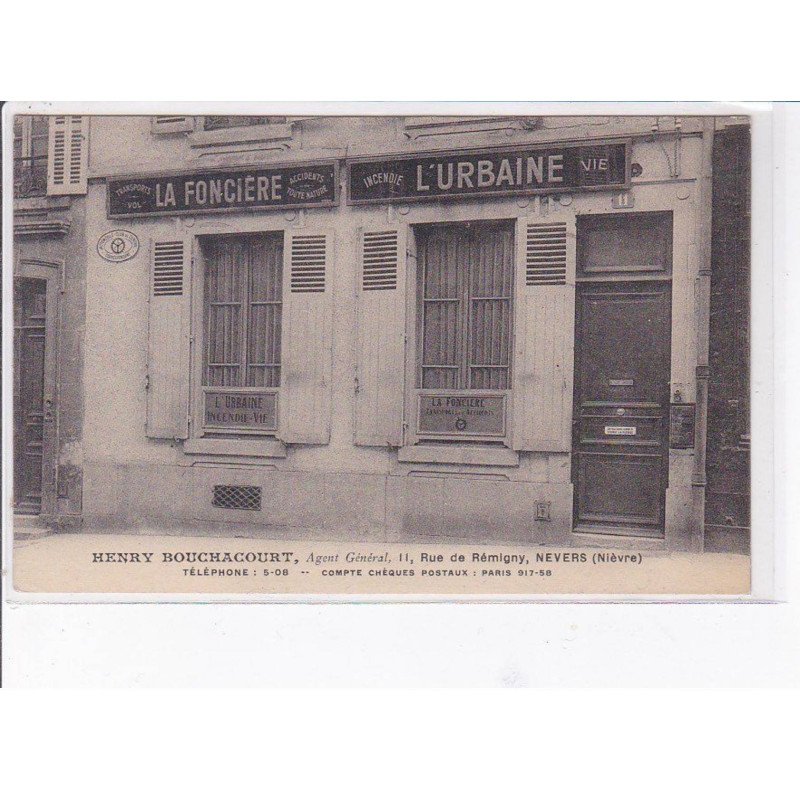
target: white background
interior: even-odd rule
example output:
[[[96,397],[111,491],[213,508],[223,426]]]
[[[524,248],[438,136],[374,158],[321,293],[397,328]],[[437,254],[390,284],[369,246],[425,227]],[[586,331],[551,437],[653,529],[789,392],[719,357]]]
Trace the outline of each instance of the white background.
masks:
[[[797,697],[742,693],[673,694],[447,693],[269,694],[253,693],[2,693],[0,700],[0,792],[10,797],[413,797],[786,797],[796,794]],[[274,606],[3,606],[3,679],[6,686],[62,687],[577,686],[795,686],[800,682],[800,568],[795,534],[798,515],[798,432],[794,409],[798,386],[798,237],[800,112],[787,109],[785,136],[777,125],[774,220],[776,300],[776,527],[784,602],[770,605]],[[8,99],[269,100],[746,99],[790,96],[797,71],[792,26],[769,5],[704,9],[696,2],[649,6],[638,3],[474,7],[412,3],[355,8],[345,3],[241,10],[234,1],[214,7],[140,3],[88,12],[79,3],[4,9],[0,94]]]

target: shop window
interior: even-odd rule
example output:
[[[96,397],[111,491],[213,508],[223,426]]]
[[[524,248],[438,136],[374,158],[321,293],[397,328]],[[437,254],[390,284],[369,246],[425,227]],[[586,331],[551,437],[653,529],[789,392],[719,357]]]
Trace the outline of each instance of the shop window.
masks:
[[[14,163],[14,197],[19,198],[42,196],[47,193],[48,151],[48,117],[44,116],[17,115],[14,119],[13,153]]]
[[[240,127],[275,124],[285,124],[288,118],[284,116],[247,116],[241,115],[221,116],[203,116],[203,130],[208,131]]]
[[[202,237],[204,264],[204,322],[203,383],[205,387],[269,388],[279,386],[281,379],[281,341],[283,242],[283,232]]]
[[[421,226],[418,231],[418,389],[505,390],[510,388],[510,367],[514,246],[513,226],[509,223],[475,223]]]

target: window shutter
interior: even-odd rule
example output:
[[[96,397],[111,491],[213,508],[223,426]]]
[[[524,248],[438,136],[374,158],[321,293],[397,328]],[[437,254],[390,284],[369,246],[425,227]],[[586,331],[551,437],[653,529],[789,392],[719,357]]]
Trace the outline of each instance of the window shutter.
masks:
[[[282,329],[282,374],[279,415],[280,438],[287,443],[324,444],[330,440],[331,398],[333,233],[329,231],[304,229],[286,231],[284,254],[284,285]]]
[[[546,217],[519,220],[517,228],[517,263],[523,266],[517,270],[517,292],[515,310],[515,341],[513,411],[513,445],[515,450],[553,452],[569,452],[571,444],[572,389],[573,381],[575,276],[575,215],[551,214]]]
[[[49,121],[48,179],[47,195],[70,195],[87,194],[88,142],[88,116],[50,116]]]
[[[402,446],[402,434],[405,362],[406,278],[406,241],[405,228],[388,228],[361,230],[359,239],[360,267],[358,278],[357,354],[355,444],[371,446]]]
[[[194,117],[190,116],[163,115],[165,116],[151,116],[151,130],[153,134],[167,134],[189,132],[194,129]]]
[[[189,344],[190,324],[190,294],[191,238],[175,238],[151,241],[151,259],[148,328],[147,419],[147,436],[160,439],[186,439],[188,434],[190,360]]]

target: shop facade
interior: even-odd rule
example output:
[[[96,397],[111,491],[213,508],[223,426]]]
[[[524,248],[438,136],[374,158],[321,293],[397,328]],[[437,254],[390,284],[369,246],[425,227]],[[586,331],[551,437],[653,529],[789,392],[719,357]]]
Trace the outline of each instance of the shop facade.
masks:
[[[92,123],[85,238],[86,286],[82,516],[87,526],[248,532],[290,538],[374,541],[439,540],[700,550],[703,545],[713,118],[386,118],[94,117]]]

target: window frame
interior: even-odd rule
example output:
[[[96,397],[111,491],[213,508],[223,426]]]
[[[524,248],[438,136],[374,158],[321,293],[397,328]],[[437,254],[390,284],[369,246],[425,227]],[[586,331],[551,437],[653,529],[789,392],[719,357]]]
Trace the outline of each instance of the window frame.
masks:
[[[12,163],[14,198],[19,199],[48,196],[48,169],[50,154],[50,145],[49,141],[50,127],[49,117],[45,115],[17,114],[14,118],[12,124],[12,132],[13,144],[20,140],[20,156],[13,155]],[[47,120],[45,132],[34,135],[33,129],[35,119]],[[35,187],[35,169],[38,161],[43,168],[43,179],[40,186]],[[32,187],[27,190],[21,189],[22,179],[19,188],[17,179],[24,175],[30,175]],[[34,138],[42,139],[45,144],[43,155],[35,156]],[[16,127],[18,121],[21,126],[20,137],[16,136]]]
[[[483,390],[471,385],[473,380],[473,370],[484,368],[506,369],[506,388],[488,389],[496,393],[512,389],[512,357],[515,268],[515,241],[514,220],[494,220],[481,220],[462,223],[443,223],[441,227],[464,227],[468,229],[473,225],[500,228],[507,227],[511,236],[510,252],[511,256],[508,279],[509,294],[505,296],[477,296],[473,295],[474,265],[470,264],[470,274],[457,276],[455,298],[425,298],[425,279],[420,280],[420,265],[418,259],[417,278],[417,306],[421,311],[417,320],[417,367],[416,388],[432,391],[450,391],[446,388],[423,387],[425,369],[449,369],[458,370],[459,382],[468,385],[456,387],[457,391],[477,392]],[[508,301],[508,312],[509,328],[507,345],[508,358],[506,364],[472,364],[472,353],[476,330],[473,314],[473,304],[477,301]],[[457,334],[457,351],[459,355],[459,363],[454,365],[425,365],[424,360],[425,330],[425,304],[431,302],[458,302]],[[438,227],[434,225],[425,227]]]
[[[517,218],[513,216],[477,218],[450,221],[422,220],[408,225],[408,250],[413,269],[407,269],[407,337],[405,445],[444,446],[495,445],[511,446],[516,308],[518,287]],[[423,335],[422,283],[419,279],[419,240],[423,228],[445,225],[485,225],[508,226],[512,237],[510,247],[511,258],[510,277],[508,356],[508,380],[506,389],[431,389],[421,387]],[[433,395],[447,395],[455,397],[502,397],[503,417],[502,433],[492,434],[458,433],[433,434],[420,431],[419,421],[422,398]],[[471,339],[466,335],[465,347],[470,348]],[[469,350],[465,354],[469,362]]]
[[[593,281],[633,280],[645,276],[660,280],[670,280],[673,272],[675,223],[673,210],[644,210],[606,213],[585,213],[576,215],[576,281]],[[600,266],[591,266],[587,264],[586,257],[589,243],[587,234],[594,229],[614,232],[627,223],[637,224],[644,228],[651,227],[660,229],[664,239],[660,253],[661,264],[616,264]]]
[[[191,277],[192,293],[192,312],[190,414],[190,438],[194,440],[219,441],[229,440],[254,441],[275,440],[278,436],[281,414],[281,399],[283,380],[283,337],[285,294],[285,269],[286,233],[284,228],[260,226],[255,229],[244,228],[230,231],[222,231],[209,225],[197,231],[192,240],[192,273]],[[280,260],[281,282],[280,302],[281,308],[281,369],[279,385],[274,387],[212,386],[205,383],[205,360],[207,339],[205,297],[206,260],[202,241],[217,237],[260,235],[280,235],[282,251]],[[252,394],[256,393],[273,397],[276,406],[275,423],[270,429],[257,430],[234,426],[209,426],[205,424],[205,397],[208,392]],[[247,349],[247,343],[243,339],[242,347]]]

